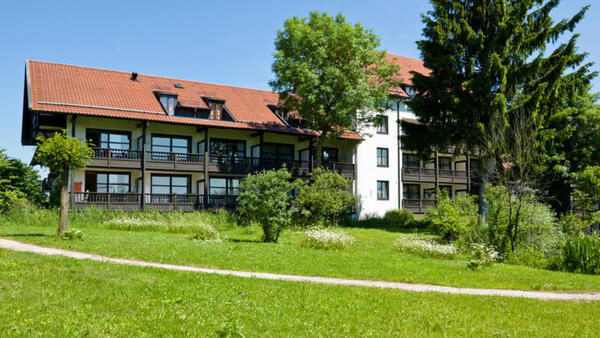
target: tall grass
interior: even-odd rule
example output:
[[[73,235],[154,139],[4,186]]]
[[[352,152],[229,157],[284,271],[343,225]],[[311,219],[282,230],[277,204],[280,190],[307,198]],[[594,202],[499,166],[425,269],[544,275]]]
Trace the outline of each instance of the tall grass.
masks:
[[[199,228],[203,228],[208,225],[220,230],[229,229],[237,225],[237,217],[231,213],[224,210],[187,212],[173,211],[157,211],[153,210],[126,212],[118,210],[108,212],[98,208],[90,208],[83,210],[71,212],[69,216],[69,227],[82,229],[91,228],[137,231],[152,231],[174,233],[195,233]],[[48,227],[58,227],[58,209],[42,209],[31,206],[12,210],[0,215],[0,223],[8,225],[24,225]]]

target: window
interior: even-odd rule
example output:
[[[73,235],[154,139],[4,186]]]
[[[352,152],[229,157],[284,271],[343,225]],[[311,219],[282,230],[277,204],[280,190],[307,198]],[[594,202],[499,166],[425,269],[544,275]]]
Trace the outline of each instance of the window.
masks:
[[[377,181],[377,199],[380,200],[389,200],[389,181]]]
[[[159,152],[157,153],[153,153],[151,157],[152,160],[171,160],[174,158],[169,154],[164,153],[176,153],[176,159],[181,160],[187,160],[187,153],[191,153],[191,141],[189,137],[182,137],[163,135],[153,135],[152,138],[151,147],[153,152]]]
[[[131,133],[127,132],[117,131],[91,130],[86,130],[86,139],[90,140],[92,144],[100,148],[111,149],[120,149],[122,150],[131,149]]]
[[[412,110],[408,104],[408,101],[400,101],[399,105],[400,109],[400,111],[411,112],[412,112]]]
[[[389,166],[388,159],[388,148],[377,148],[377,166],[380,167],[387,167]]]
[[[245,157],[245,141],[236,140],[216,139],[210,139],[210,150],[211,154],[220,155],[224,155],[234,157]]]
[[[91,172],[87,172],[85,177],[86,181],[86,190],[88,191],[104,193],[126,193],[130,192],[130,175],[127,173],[123,174],[117,173],[107,173]]]
[[[325,163],[333,163],[338,162],[338,150],[334,148],[323,148],[322,151],[322,162]]]
[[[154,174],[151,177],[151,190],[152,194],[189,194],[191,190],[190,177],[188,176],[162,175]]]
[[[446,170],[452,170],[452,159],[449,157],[438,157],[438,159],[439,169]]]
[[[409,85],[404,85],[403,88],[406,93],[409,97],[413,97],[415,95],[416,91],[415,91],[414,87],[413,87]]]
[[[262,149],[263,155],[262,153],[264,159],[290,160],[290,161],[294,159],[294,145],[283,144],[269,143],[264,143]]]
[[[424,192],[424,200],[435,200],[435,195],[436,191],[434,187],[429,189],[425,189]],[[445,185],[441,185],[438,187],[442,194],[444,194],[448,196],[448,197],[452,197],[452,186]]]
[[[177,103],[177,97],[176,95],[166,94],[160,94],[160,102],[162,106],[166,113],[170,116],[174,115],[175,110]]]
[[[403,199],[408,200],[420,200],[420,186],[416,184],[403,184]]]
[[[378,134],[388,134],[388,117],[384,115],[380,115],[375,119],[377,119],[376,123],[377,131]]]
[[[209,195],[214,196],[225,196],[223,195],[231,196],[235,196],[239,195],[239,185],[240,179],[238,178],[210,177],[209,182]]]
[[[406,168],[419,168],[420,166],[420,162],[417,156],[412,154],[403,154],[403,167]]]

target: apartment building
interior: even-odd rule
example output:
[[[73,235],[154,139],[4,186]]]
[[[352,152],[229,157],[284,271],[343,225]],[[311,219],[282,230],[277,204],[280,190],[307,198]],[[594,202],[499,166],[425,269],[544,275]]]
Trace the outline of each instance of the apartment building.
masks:
[[[72,207],[78,209],[94,206],[109,209],[136,210],[140,209],[185,210],[222,207],[235,208],[239,182],[247,174],[264,169],[286,167],[294,177],[307,177],[314,168],[314,143],[319,133],[306,128],[302,121],[278,109],[278,94],[273,92],[109,70],[35,61],[26,61],[23,113],[22,145],[35,145],[36,136],[48,136],[63,129],[70,135],[94,143],[94,154],[86,168],[72,171],[69,183]],[[380,117],[378,125],[358,132],[348,131],[335,140],[327,141],[322,151],[323,166],[353,180],[352,191],[360,197],[359,215],[381,214],[388,210],[404,207],[421,213],[430,203],[432,189],[437,186],[453,194],[468,190],[467,159],[439,156],[426,164],[401,151],[399,120],[416,120],[405,104],[411,93],[410,80],[405,80],[403,86],[392,90],[393,99]],[[389,55],[402,66],[400,77],[410,79],[410,71],[424,71],[421,61]]]

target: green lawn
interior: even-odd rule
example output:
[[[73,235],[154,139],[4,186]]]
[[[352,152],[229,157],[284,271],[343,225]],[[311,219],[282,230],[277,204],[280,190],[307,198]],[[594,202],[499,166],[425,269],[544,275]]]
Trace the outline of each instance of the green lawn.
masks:
[[[109,230],[92,227],[83,228],[84,241],[56,239],[54,226],[0,225],[0,236],[43,245],[94,253],[114,257],[131,258],[168,263],[253,271],[397,281],[467,287],[539,290],[600,290],[600,277],[596,276],[540,270],[521,266],[498,264],[489,269],[474,272],[466,268],[467,262],[463,260],[443,260],[423,258],[398,252],[393,248],[393,241],[398,237],[398,233],[372,229],[345,229],[357,239],[350,251],[330,251],[305,248],[299,245],[301,234],[290,230],[284,232],[278,244],[266,244],[258,242],[260,231],[256,228],[233,227],[221,232],[228,237],[224,242],[206,242],[189,240],[185,234],[144,231]]]
[[[594,319],[600,311],[600,302],[548,302],[522,299],[406,292],[391,290],[261,280],[133,267],[0,250],[0,330],[3,336],[71,336],[206,335],[319,336],[409,335],[458,336],[590,336],[600,333],[600,321]]]

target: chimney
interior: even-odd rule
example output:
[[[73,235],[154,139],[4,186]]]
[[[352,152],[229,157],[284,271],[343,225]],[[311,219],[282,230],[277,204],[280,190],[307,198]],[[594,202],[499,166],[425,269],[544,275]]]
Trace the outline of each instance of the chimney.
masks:
[[[134,72],[132,72],[131,75],[131,80],[133,81],[137,81],[138,73]]]

